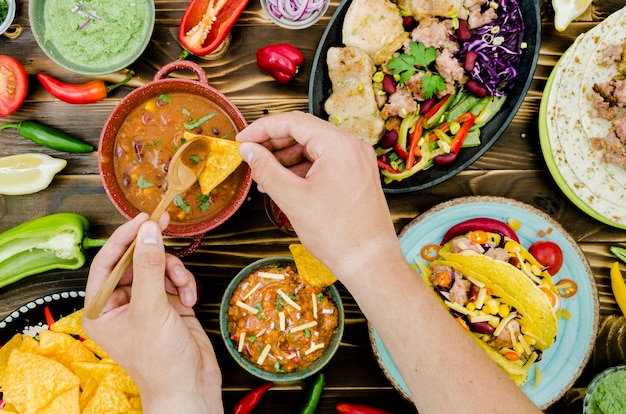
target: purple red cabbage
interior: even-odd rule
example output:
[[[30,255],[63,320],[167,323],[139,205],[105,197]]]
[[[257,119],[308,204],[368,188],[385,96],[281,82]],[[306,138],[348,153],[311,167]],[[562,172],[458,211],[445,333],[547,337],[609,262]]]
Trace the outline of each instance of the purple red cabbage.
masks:
[[[492,96],[502,96],[510,89],[519,75],[517,68],[519,67],[523,51],[522,46],[525,28],[522,13],[517,0],[497,0],[498,7],[496,10],[498,17],[490,22],[481,26],[472,29],[470,40],[461,43],[459,54],[460,61],[464,61],[465,56],[470,50],[475,52],[479,55],[470,74],[471,79],[485,86]],[[494,38],[501,38],[502,44],[493,43]]]

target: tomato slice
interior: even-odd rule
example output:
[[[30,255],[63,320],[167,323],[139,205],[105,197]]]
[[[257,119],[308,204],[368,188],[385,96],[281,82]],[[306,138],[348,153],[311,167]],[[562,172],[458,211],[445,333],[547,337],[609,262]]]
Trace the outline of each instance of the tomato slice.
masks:
[[[28,88],[28,79],[24,67],[19,61],[12,57],[7,55],[0,55],[0,117],[5,117],[15,112],[22,104],[25,100]]]

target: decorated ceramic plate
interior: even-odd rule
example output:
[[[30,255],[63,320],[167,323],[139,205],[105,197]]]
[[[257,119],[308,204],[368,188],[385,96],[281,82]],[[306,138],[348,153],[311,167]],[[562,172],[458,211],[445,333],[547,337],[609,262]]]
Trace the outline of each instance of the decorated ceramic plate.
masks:
[[[606,224],[624,229],[626,224],[626,172],[622,167],[605,161],[603,150],[596,149],[591,140],[605,138],[611,129],[611,122],[594,115],[592,90],[595,83],[607,82],[617,74],[617,64],[602,64],[607,49],[626,29],[626,7],[608,17],[605,21],[579,36],[563,55],[551,73],[543,93],[539,114],[539,132],[541,147],[547,166],[557,184],[568,198],[584,212],[595,219]]]
[[[507,98],[502,108],[493,119],[481,128],[481,144],[475,147],[463,148],[458,157],[452,164],[445,166],[433,166],[399,182],[383,184],[383,188],[386,193],[401,193],[419,191],[439,184],[451,178],[471,165],[490,148],[500,137],[513,119],[517,111],[521,105],[532,80],[538,58],[541,35],[541,31],[539,3],[535,1],[521,0],[520,5],[525,24],[524,33],[524,39],[527,44],[527,48],[523,54],[519,69],[519,78]],[[342,0],[332,17],[320,41],[314,58],[309,86],[309,112],[327,121],[328,115],[324,109],[324,104],[332,92],[332,87],[326,62],[327,53],[329,48],[343,45],[342,40],[342,28],[344,19],[352,0]]]
[[[420,257],[421,248],[429,244],[439,244],[448,229],[459,222],[476,217],[487,217],[507,222],[511,219],[519,221],[521,226],[516,232],[522,245],[527,248],[538,239],[553,241],[562,248],[564,259],[562,268],[554,277],[555,282],[566,276],[576,282],[578,289],[575,295],[562,300],[562,307],[572,315],[569,319],[560,318],[555,343],[543,353],[542,359],[529,372],[529,377],[522,389],[539,408],[545,409],[561,397],[573,384],[580,375],[588,360],[595,340],[599,316],[599,308],[595,280],[585,256],[576,243],[555,220],[541,211],[529,205],[508,198],[475,196],[455,199],[438,205],[417,217],[402,230],[399,237],[405,259],[411,264]],[[408,398],[408,389],[375,329],[370,326],[370,338],[381,368],[397,390]],[[535,386],[537,369],[541,372],[542,377]]]
[[[48,322],[46,316],[46,307],[49,311],[51,317],[55,320],[68,315],[80,309],[84,306],[84,292],[80,290],[73,290],[43,296],[24,304],[5,317],[0,323],[0,345],[9,341],[15,334],[20,333],[35,336],[40,330],[48,328]]]

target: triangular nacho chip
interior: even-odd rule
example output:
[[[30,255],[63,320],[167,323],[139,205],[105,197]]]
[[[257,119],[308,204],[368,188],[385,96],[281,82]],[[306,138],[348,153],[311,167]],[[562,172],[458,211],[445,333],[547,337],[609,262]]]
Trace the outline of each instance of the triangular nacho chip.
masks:
[[[334,283],[337,279],[329,268],[321,262],[301,244],[292,244],[288,246],[294,258],[294,259],[298,273],[302,282],[311,286],[319,288],[323,288],[329,286]]]
[[[238,150],[239,143],[231,140],[207,136],[209,140],[209,153],[206,162],[206,166],[200,175],[199,180],[201,190],[203,194],[208,194],[236,170],[243,160]],[[189,141],[197,137],[197,135],[185,131],[184,138]]]

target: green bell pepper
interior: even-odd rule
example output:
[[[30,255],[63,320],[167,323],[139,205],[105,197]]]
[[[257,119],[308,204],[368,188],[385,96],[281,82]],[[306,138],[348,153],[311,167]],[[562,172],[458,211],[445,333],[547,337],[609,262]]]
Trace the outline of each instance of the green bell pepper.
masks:
[[[0,234],[0,288],[26,277],[54,269],[66,269],[73,270],[78,269],[84,265],[86,259],[83,253],[84,249],[102,246],[106,240],[91,239],[86,236],[90,225],[85,217],[74,213],[59,213],[38,218],[18,225]]]

